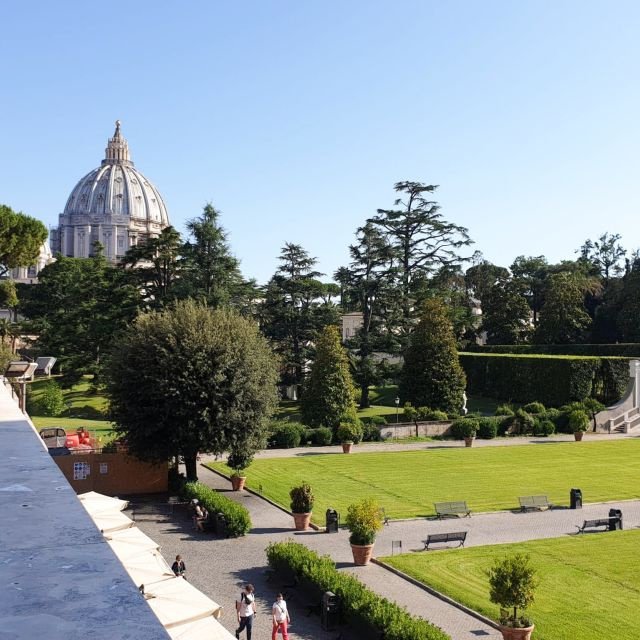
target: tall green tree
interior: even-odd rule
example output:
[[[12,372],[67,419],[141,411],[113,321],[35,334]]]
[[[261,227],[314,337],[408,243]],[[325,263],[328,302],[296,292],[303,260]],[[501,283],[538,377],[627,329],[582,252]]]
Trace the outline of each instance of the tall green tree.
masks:
[[[0,204],[0,277],[4,276],[10,270],[16,267],[22,267],[34,264],[39,254],[42,245],[47,237],[47,229],[42,222],[21,212],[16,212],[6,205]]]
[[[568,344],[584,342],[592,321],[584,305],[585,294],[588,287],[593,286],[588,279],[578,272],[560,271],[549,276],[547,285],[545,289],[545,301],[534,336],[535,342],[543,344]]]
[[[240,263],[230,252],[226,230],[219,224],[220,213],[210,204],[206,204],[200,217],[189,220],[186,224],[189,236],[181,251],[183,257],[180,284],[183,296],[205,301],[210,308],[233,306],[241,298],[245,282],[240,271]]]
[[[501,278],[492,285],[484,295],[482,306],[482,330],[487,333],[487,344],[520,344],[525,342],[531,333],[530,314],[530,308],[518,283],[508,277]]]
[[[400,377],[399,394],[402,402],[410,402],[415,406],[426,406],[451,413],[460,411],[463,405],[463,396],[466,384],[465,374],[459,362],[453,328],[448,316],[446,307],[442,301],[434,298],[423,303],[421,318],[410,338],[409,346],[405,353],[404,362]]]
[[[619,311],[616,322],[620,338],[623,342],[640,342],[640,260],[636,259],[633,263],[630,272],[624,277],[620,298],[619,307]]]
[[[579,251],[581,259],[593,265],[602,279],[606,287],[611,277],[618,276],[622,274],[624,270],[624,259],[627,252],[620,243],[621,236],[618,234],[609,234],[607,231],[594,241],[587,239]]]
[[[460,250],[471,244],[467,229],[445,220],[440,212],[440,205],[428,197],[437,190],[437,185],[427,185],[419,182],[403,181],[394,185],[395,191],[402,195],[394,201],[394,209],[377,209],[377,215],[367,221],[384,230],[396,252],[399,276],[401,320],[398,328],[405,344],[407,337],[412,330],[417,309],[416,303],[415,284],[443,266],[451,266],[461,262]]]
[[[550,268],[546,258],[542,256],[518,256],[510,267],[512,275],[517,284],[521,289],[528,303],[533,315],[532,319],[534,326],[537,326],[540,312],[544,303],[544,295]]]
[[[116,432],[127,441],[130,451],[143,460],[165,461],[174,456],[183,456],[188,480],[197,480],[197,452],[219,454],[229,451],[249,457],[263,445],[267,421],[277,406],[277,360],[255,323],[231,310],[213,310],[187,299],[166,310],[141,315],[115,343],[107,373],[107,391]]]
[[[347,346],[352,350],[355,373],[355,378],[360,388],[360,408],[369,407],[369,387],[379,379],[378,365],[374,357],[374,351],[397,352],[394,333],[389,331],[385,318],[390,309],[394,309],[395,287],[395,270],[393,266],[393,250],[383,233],[370,222],[356,231],[356,243],[350,246],[351,264],[343,271],[339,270],[349,299],[354,301],[352,310],[362,312],[362,324],[354,336],[347,341]]]
[[[333,429],[338,427],[342,419],[355,416],[355,391],[350,371],[349,360],[346,351],[341,343],[341,336],[337,326],[329,325],[320,332],[316,342],[316,355],[306,382],[301,405],[303,422],[312,426],[325,426]]]
[[[41,353],[57,357],[67,384],[71,384],[85,374],[94,374],[98,383],[104,364],[104,357],[117,333],[129,325],[138,312],[140,300],[137,290],[128,281],[127,275],[120,269],[111,265],[102,253],[100,245],[95,245],[93,256],[89,258],[70,258],[61,256],[53,263],[46,266],[39,274],[38,283],[23,289],[21,311],[29,321],[30,331],[38,335],[37,344]]]
[[[288,385],[299,385],[303,383],[305,366],[313,357],[313,341],[317,331],[329,324],[336,324],[338,320],[338,312],[336,306],[324,304],[322,299],[323,285],[318,279],[322,274],[314,270],[316,260],[300,245],[286,243],[279,257],[279,267],[265,288],[263,301],[259,312],[261,327],[265,335],[273,342],[276,352],[282,357],[282,383]]]
[[[180,296],[177,289],[180,278],[183,260],[183,245],[179,232],[170,226],[162,230],[158,237],[149,239],[129,249],[122,260],[122,266],[127,271],[130,282],[139,288],[145,307],[151,309],[160,309],[176,300]]]

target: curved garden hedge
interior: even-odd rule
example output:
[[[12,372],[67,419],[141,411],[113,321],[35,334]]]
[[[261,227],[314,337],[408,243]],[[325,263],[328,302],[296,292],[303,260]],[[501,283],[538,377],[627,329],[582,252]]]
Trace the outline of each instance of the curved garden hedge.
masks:
[[[629,364],[627,359],[571,356],[460,353],[459,357],[467,377],[468,393],[523,403],[539,401],[546,406],[558,406],[592,397],[608,406],[623,397],[629,378]]]
[[[640,358],[640,343],[620,343],[618,344],[575,344],[553,345],[535,344],[513,345],[469,345],[467,349],[469,352],[486,353],[517,354],[526,355],[538,354],[549,355],[559,355],[615,357]]]
[[[412,617],[406,610],[371,591],[353,576],[336,570],[334,562],[328,557],[321,557],[301,544],[289,541],[278,543],[272,543],[267,548],[267,556],[270,567],[275,571],[287,575],[292,573],[302,582],[309,582],[321,592],[331,591],[339,597],[344,618],[363,632],[369,626],[372,631],[383,632],[385,640],[450,640],[450,636],[437,627],[422,619]]]
[[[185,496],[189,499],[197,498],[210,514],[220,513],[225,517],[228,536],[235,537],[245,535],[250,530],[252,525],[249,513],[246,508],[224,496],[207,486],[198,482],[189,482],[184,485],[183,492]]]

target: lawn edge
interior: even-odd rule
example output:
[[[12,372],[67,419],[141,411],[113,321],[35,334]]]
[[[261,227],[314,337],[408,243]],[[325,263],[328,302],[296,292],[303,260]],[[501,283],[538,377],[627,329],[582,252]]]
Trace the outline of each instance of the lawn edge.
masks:
[[[243,490],[248,492],[293,517],[292,513],[281,505],[260,493],[245,486]],[[228,476],[221,472],[207,466],[207,463],[201,463],[200,466],[210,471],[227,480],[231,479]],[[310,521],[309,526],[312,530],[319,531],[325,528],[321,527],[311,522]]]
[[[457,608],[493,628],[499,630],[500,626],[493,620],[442,593],[434,588],[429,586],[381,560],[372,557],[371,562],[385,569],[436,597],[446,603]]]

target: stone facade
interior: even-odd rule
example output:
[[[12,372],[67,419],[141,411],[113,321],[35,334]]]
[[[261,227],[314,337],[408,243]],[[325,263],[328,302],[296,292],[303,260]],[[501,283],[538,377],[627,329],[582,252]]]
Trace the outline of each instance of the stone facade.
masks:
[[[120,121],[116,121],[115,134],[109,139],[102,165],[90,172],[79,181],[70,194],[64,210],[60,215],[58,228],[51,230],[50,239],[52,251],[70,257],[89,257],[93,252],[93,243],[98,242],[103,245],[105,256],[114,262],[122,258],[129,248],[149,238],[156,237],[169,225],[168,213],[162,197],[153,184],[134,167],[129,155],[128,143],[121,134]]]

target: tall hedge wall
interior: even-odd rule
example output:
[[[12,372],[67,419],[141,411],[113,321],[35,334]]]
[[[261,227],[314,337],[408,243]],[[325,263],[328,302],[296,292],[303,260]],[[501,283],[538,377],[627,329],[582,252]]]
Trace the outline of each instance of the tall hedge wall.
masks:
[[[545,406],[560,406],[572,401],[581,401],[592,396],[608,406],[623,397],[629,378],[628,359],[567,356],[459,353],[460,361],[467,375],[468,393],[523,403],[540,400]]]
[[[516,345],[470,345],[466,350],[470,352],[487,353],[514,354],[572,355],[579,356],[621,357],[632,358],[640,358],[640,343],[621,343],[619,344],[578,344],[556,345],[538,345],[534,344]]]

